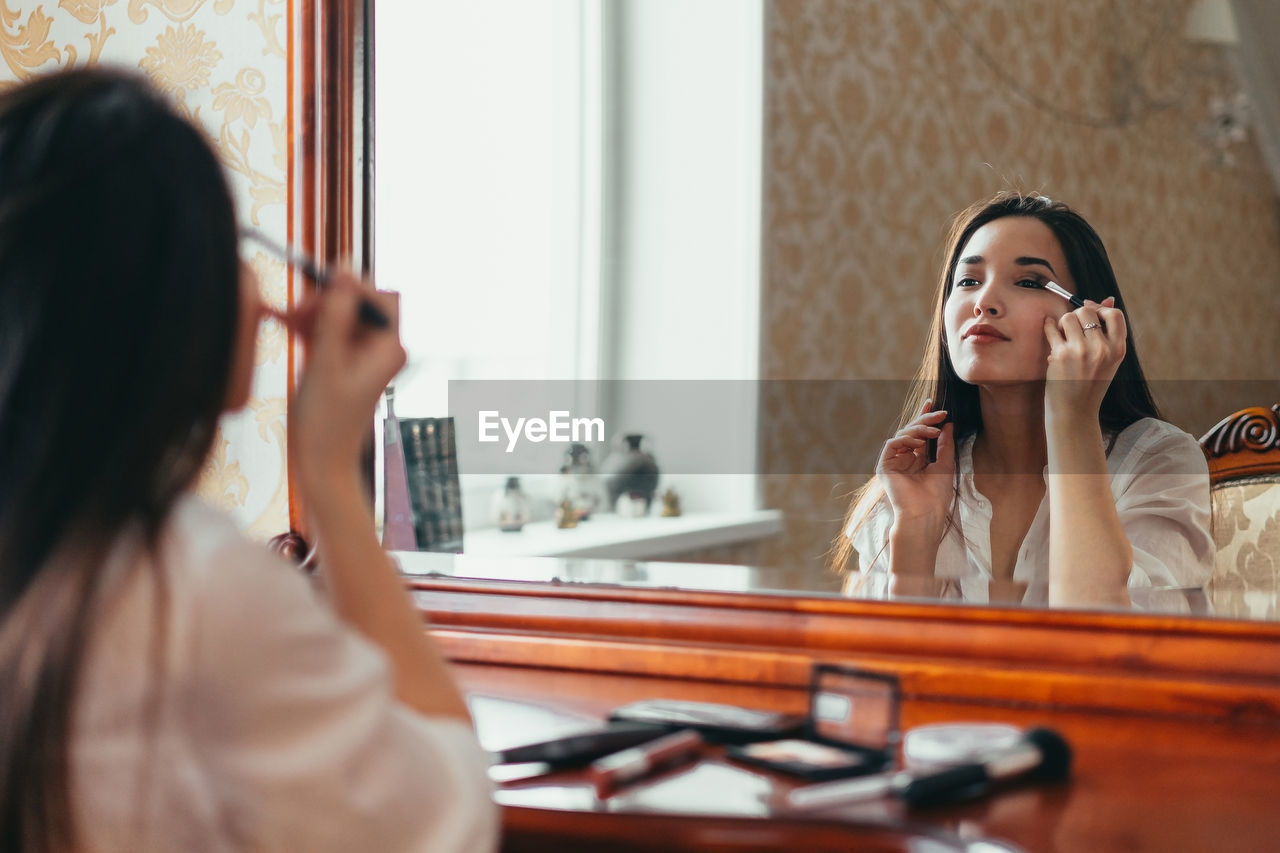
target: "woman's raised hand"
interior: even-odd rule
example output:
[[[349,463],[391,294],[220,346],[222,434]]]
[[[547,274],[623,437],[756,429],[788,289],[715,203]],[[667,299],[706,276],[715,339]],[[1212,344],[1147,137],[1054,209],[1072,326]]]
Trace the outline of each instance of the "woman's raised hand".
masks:
[[[920,414],[886,442],[877,465],[876,474],[885,488],[886,496],[894,512],[895,526],[914,523],[939,524],[945,519],[954,491],[955,453],[952,424],[944,423],[947,414],[945,410],[934,411],[930,399],[923,406]],[[937,439],[937,462],[927,462],[927,441],[931,439]]]
[[[399,298],[397,293],[374,291],[349,272],[333,273],[326,290],[313,296],[285,320],[303,340],[307,360],[292,406],[289,421],[289,453],[304,486],[322,488],[331,476],[347,477],[358,470],[359,460],[371,430],[378,399],[405,363],[406,355],[399,338]],[[371,302],[389,318],[386,328],[376,328],[359,321],[360,300]]]
[[[1057,320],[1046,319],[1044,329],[1050,348],[1046,378],[1046,414],[1055,414],[1067,417],[1078,416],[1096,421],[1103,398],[1126,352],[1127,325],[1122,311],[1114,307],[1115,298],[1109,297],[1100,304],[1087,299],[1084,306],[1066,314]]]
[[[443,656],[424,627],[421,614],[406,593],[404,583],[379,543],[360,470],[360,458],[372,427],[378,398],[407,361],[399,336],[399,294],[375,291],[347,272],[329,277],[327,286],[284,319],[306,345],[306,365],[291,408],[288,427],[291,470],[296,471],[324,571],[326,592],[339,617],[386,653],[397,700],[427,716],[448,716],[469,722],[469,710]],[[377,308],[389,319],[385,327],[371,325],[359,319],[362,299]]]

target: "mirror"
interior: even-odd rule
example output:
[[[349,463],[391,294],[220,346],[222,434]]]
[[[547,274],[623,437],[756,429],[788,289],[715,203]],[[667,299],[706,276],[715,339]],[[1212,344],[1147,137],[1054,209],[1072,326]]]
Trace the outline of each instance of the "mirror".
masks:
[[[396,387],[396,413],[404,419],[462,414],[451,397],[486,390],[476,380],[501,379],[505,395],[545,394],[533,409],[602,416],[610,428],[584,442],[600,466],[616,434],[644,433],[668,484],[680,492],[687,525],[720,512],[719,522],[679,540],[683,550],[653,552],[603,535],[606,512],[573,530],[609,540],[585,555],[751,565],[769,573],[769,588],[822,594],[839,591],[824,558],[852,490],[868,475],[920,357],[946,221],[955,211],[1004,187],[1037,190],[1081,210],[1103,236],[1125,294],[1143,365],[1168,419],[1197,438],[1235,409],[1275,402],[1280,345],[1272,327],[1280,311],[1280,219],[1276,186],[1236,96],[1242,91],[1230,36],[1192,0],[1057,3],[1004,0],[750,0],[439,3],[379,5],[375,21],[375,264],[380,284],[402,290],[410,365]],[[462,475],[468,556],[520,554],[519,539],[480,529],[511,473],[550,528],[567,447],[547,441],[515,469]],[[709,381],[727,395],[716,408],[746,415],[697,434],[702,448],[741,443],[711,472],[679,435],[664,434],[630,398],[644,382]],[[572,380],[550,392],[534,380]]]

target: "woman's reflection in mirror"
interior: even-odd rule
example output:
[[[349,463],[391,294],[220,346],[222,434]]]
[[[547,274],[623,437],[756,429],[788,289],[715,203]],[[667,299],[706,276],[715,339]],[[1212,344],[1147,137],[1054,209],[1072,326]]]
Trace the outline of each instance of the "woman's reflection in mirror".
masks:
[[[1102,240],[1084,218],[1064,204],[1037,194],[1005,193],[965,209],[953,220],[924,356],[894,435],[883,446],[874,477],[855,494],[833,551],[835,569],[846,572],[845,593],[864,597],[923,596],[1072,607],[1129,607],[1131,588],[1200,587],[1209,579],[1213,565],[1208,470],[1196,439],[1161,419],[1136,355],[1130,319]],[[1080,308],[1045,287],[1050,281],[1084,300]]]

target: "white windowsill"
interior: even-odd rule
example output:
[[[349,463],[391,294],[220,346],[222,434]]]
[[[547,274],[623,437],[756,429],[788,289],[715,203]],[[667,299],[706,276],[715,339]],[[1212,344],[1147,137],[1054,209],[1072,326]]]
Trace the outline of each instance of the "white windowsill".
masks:
[[[464,541],[464,555],[482,557],[561,557],[646,560],[683,552],[753,541],[781,532],[783,515],[780,510],[768,509],[742,512],[698,512],[672,518],[657,517],[623,518],[613,514],[596,515],[574,528],[558,529],[552,521],[530,523],[517,533],[504,532],[495,528],[467,532]],[[416,553],[396,552],[405,572],[413,573]]]

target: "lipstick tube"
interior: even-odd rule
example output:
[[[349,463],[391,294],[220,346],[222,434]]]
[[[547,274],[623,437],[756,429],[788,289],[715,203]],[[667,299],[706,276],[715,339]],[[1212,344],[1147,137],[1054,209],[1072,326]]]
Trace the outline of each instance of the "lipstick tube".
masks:
[[[592,781],[598,796],[604,797],[624,786],[647,776],[659,770],[679,765],[696,757],[705,742],[697,731],[690,729],[678,731],[642,745],[621,751],[599,759],[590,765],[587,771],[588,778]]]

